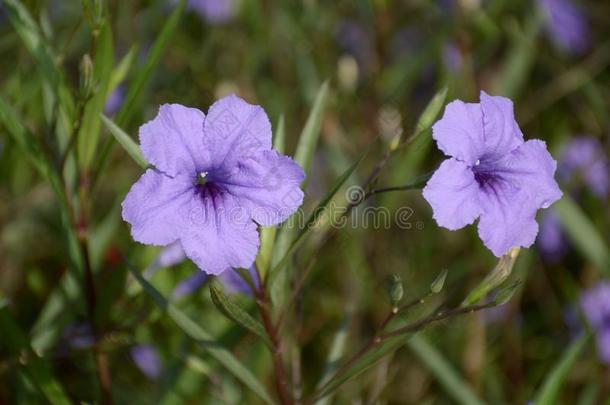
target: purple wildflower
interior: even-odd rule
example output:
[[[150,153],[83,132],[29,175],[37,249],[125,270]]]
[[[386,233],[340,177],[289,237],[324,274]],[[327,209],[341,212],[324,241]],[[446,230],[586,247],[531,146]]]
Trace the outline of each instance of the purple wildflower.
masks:
[[[448,71],[452,73],[457,73],[462,69],[463,63],[463,57],[461,52],[458,46],[454,43],[448,43],[443,46],[442,53],[442,59],[445,66]]]
[[[189,0],[188,5],[189,8],[194,10],[203,18],[209,22],[214,24],[225,23],[233,18],[237,11],[237,5],[235,0]]]
[[[583,293],[580,300],[581,306],[585,316],[596,336],[598,351],[601,360],[606,364],[610,364],[610,282],[604,280]]]
[[[151,380],[156,380],[161,376],[162,370],[162,363],[159,355],[156,349],[150,345],[144,344],[140,344],[132,347],[130,351],[131,356],[137,367]]]
[[[123,103],[125,95],[125,91],[123,86],[117,86],[114,90],[108,97],[105,104],[104,111],[105,115],[111,115],[117,112],[121,107]]]
[[[540,231],[537,240],[538,246],[545,260],[555,263],[562,259],[566,251],[568,245],[568,241],[563,231],[562,225],[556,212],[552,209],[550,209],[541,217],[540,226]]]
[[[562,195],[553,177],[557,165],[549,154],[543,141],[531,140],[524,142],[522,133],[515,121],[512,102],[507,98],[490,96],[482,91],[480,95],[480,103],[465,103],[457,99],[447,105],[443,117],[433,125],[433,136],[438,146],[449,158],[443,162],[424,188],[423,195],[432,207],[435,220],[439,225],[451,230],[459,229],[479,219],[478,227],[479,235],[487,247],[498,257],[507,253],[512,247],[529,247],[534,241],[539,228],[534,216],[539,208],[547,208]]]
[[[174,104],[162,105],[156,118],[140,127],[140,147],[145,157],[156,168],[147,170],[132,187],[122,204],[123,219],[132,225],[131,232],[134,240],[145,244],[166,246],[178,241],[188,257],[202,270],[209,274],[219,274],[230,268],[249,268],[253,263],[260,245],[256,225],[269,226],[283,222],[302,204],[303,194],[299,187],[305,176],[299,164],[271,149],[271,125],[262,107],[249,104],[234,94],[219,100],[210,107],[207,116],[197,109]]]
[[[606,199],[610,190],[610,162],[603,151],[603,147],[599,141],[592,137],[584,136],[575,138],[568,143],[560,156],[559,163],[558,173],[561,179],[566,183],[572,180],[576,176],[582,178],[591,191],[600,199]]]
[[[225,289],[225,291],[231,294],[238,293],[251,294],[251,290],[249,286],[235,270],[231,269],[224,272],[218,276],[218,279]],[[199,289],[208,279],[208,274],[198,271],[186,279],[180,282],[174,290],[172,294],[174,298],[180,298],[193,293]],[[250,275],[257,286],[259,285],[258,276],[253,265],[249,270]]]
[[[574,54],[581,54],[589,48],[590,44],[590,33],[585,16],[579,8],[569,0],[538,0],[539,5],[546,18],[546,28],[548,35],[553,43],[561,50]]]

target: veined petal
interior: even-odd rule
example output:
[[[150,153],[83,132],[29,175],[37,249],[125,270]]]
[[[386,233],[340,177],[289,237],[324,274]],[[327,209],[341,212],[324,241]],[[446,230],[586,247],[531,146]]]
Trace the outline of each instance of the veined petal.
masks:
[[[453,157],[470,165],[474,165],[484,152],[483,131],[483,120],[480,105],[473,103],[465,103],[459,100],[455,100],[448,104],[445,109],[443,117],[433,125],[433,131],[432,135],[441,150],[448,156]]]
[[[556,201],[563,195],[554,178],[554,174],[557,166],[556,162],[549,153],[544,142],[539,140],[529,140],[493,164],[495,173],[521,190],[529,196],[536,208],[546,208]]]
[[[271,143],[272,135],[270,122],[264,110],[259,106],[249,104],[242,99],[234,95],[230,95],[215,102],[210,108],[204,124],[204,143],[206,151],[206,161],[210,170],[216,170],[233,166],[237,159],[242,156],[254,154],[259,151],[271,149]]]
[[[240,160],[233,169],[223,177],[222,186],[237,198],[239,203],[258,224],[265,226],[271,226],[282,222],[298,209],[303,200],[303,193],[299,186],[306,176],[301,167],[289,157],[284,156],[273,150],[266,150]]]
[[[180,241],[186,254],[200,269],[209,274],[217,275],[231,267],[249,268],[254,262],[259,246],[259,238],[255,223],[232,195],[214,186],[204,188],[200,193],[192,197],[186,226],[181,230]]]
[[[478,232],[481,239],[484,243],[497,257],[501,257],[514,247],[529,247],[534,243],[538,230],[538,225],[535,219],[536,212],[538,207],[527,193],[521,191],[508,182],[499,180],[487,185],[478,196],[483,210],[478,226]]]
[[[509,153],[524,142],[522,133],[515,119],[513,109],[513,104],[511,100],[505,97],[491,96],[481,90],[480,97],[480,103],[483,121],[483,137],[485,148],[484,156],[482,158],[489,160],[495,160]]]
[[[434,218],[439,225],[451,230],[455,230],[472,223],[482,213],[478,202],[479,186],[471,169],[463,162],[452,158],[444,161],[431,178],[423,190],[423,196],[432,207]]]
[[[171,176],[181,173],[195,174],[197,168],[202,164],[201,160],[204,155],[203,134],[204,113],[195,108],[191,108],[176,104],[165,104],[160,107],[158,115],[151,121],[141,126],[139,133],[141,150],[148,161],[161,171]]]
[[[165,246],[177,240],[184,220],[185,211],[194,193],[192,183],[187,176],[178,176],[172,178],[149,168],[132,187],[122,204],[122,216],[125,221],[131,224],[131,233],[134,240],[146,244]]]

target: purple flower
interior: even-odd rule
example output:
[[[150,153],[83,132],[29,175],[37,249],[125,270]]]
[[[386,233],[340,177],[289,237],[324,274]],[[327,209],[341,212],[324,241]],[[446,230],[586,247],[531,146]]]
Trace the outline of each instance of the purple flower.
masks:
[[[580,300],[581,307],[585,316],[596,336],[598,351],[601,359],[605,364],[610,364],[610,282],[604,280],[583,293]]]
[[[610,162],[603,151],[604,149],[600,142],[595,138],[586,136],[575,138],[568,143],[560,156],[559,163],[558,173],[561,179],[565,182],[569,182],[576,176],[582,178],[585,183],[594,194],[601,199],[606,199],[610,190]]]
[[[590,44],[590,34],[586,19],[581,10],[569,0],[538,0],[539,5],[546,18],[546,30],[552,42],[560,49],[566,52],[576,54],[580,54],[587,50]]]
[[[560,261],[564,256],[568,246],[568,242],[557,214],[552,208],[541,216],[540,231],[537,240],[537,244],[543,256],[547,261],[555,263]]]
[[[224,272],[218,276],[218,279],[228,293],[232,294],[237,293],[251,294],[251,290],[249,286],[235,270],[231,269]],[[197,271],[189,277],[178,284],[171,295],[175,298],[180,298],[193,293],[199,289],[207,280],[209,276],[205,273],[201,271]],[[250,275],[257,286],[259,285],[258,276],[253,265],[249,270]]]
[[[162,363],[159,355],[156,349],[150,345],[140,344],[132,347],[130,354],[137,367],[151,380],[156,380],[161,376],[162,370]]]
[[[449,72],[453,73],[457,73],[462,69],[463,63],[463,57],[461,52],[458,46],[454,43],[448,43],[443,46],[442,51],[442,59],[445,66]]]
[[[237,9],[237,5],[235,0],[189,0],[188,7],[196,11],[204,19],[211,23],[223,23],[232,19],[236,13]]]
[[[114,90],[108,97],[105,104],[104,111],[105,115],[111,115],[117,112],[121,107],[124,101],[125,93],[123,86],[117,86]]]
[[[302,204],[303,194],[299,187],[305,176],[299,164],[271,149],[271,125],[262,107],[249,104],[234,94],[219,100],[210,107],[207,116],[197,109],[174,104],[162,105],[156,118],[140,127],[140,147],[145,157],[155,168],[147,170],[132,187],[122,204],[122,218],[131,225],[131,233],[135,241],[151,245],[166,246],[178,241],[188,257],[202,270],[209,274],[219,274],[230,268],[249,268],[253,263],[260,245],[256,225],[269,226],[283,222]]]
[[[465,103],[457,99],[447,105],[443,117],[433,125],[433,136],[438,146],[449,158],[443,162],[424,188],[423,195],[432,207],[435,220],[439,225],[451,230],[459,229],[479,219],[478,227],[479,235],[487,247],[498,257],[507,253],[512,247],[529,247],[534,241],[539,228],[534,216],[539,208],[547,208],[563,195],[553,177],[557,164],[549,154],[543,141],[531,140],[524,142],[522,133],[515,121],[512,102],[508,98],[490,96],[482,91],[480,95],[480,103]]]

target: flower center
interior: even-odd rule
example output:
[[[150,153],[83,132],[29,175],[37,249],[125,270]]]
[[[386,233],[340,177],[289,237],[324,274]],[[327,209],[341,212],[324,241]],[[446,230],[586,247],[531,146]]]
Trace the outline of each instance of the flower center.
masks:
[[[208,181],[209,179],[207,178],[208,174],[208,172],[201,172],[197,174],[196,184],[200,186],[201,186],[205,185]]]

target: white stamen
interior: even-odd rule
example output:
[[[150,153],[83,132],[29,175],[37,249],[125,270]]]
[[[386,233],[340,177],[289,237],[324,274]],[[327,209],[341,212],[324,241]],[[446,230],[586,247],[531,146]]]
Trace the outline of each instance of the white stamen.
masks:
[[[475,162],[475,166],[481,165],[480,164],[480,160],[478,160]]]

